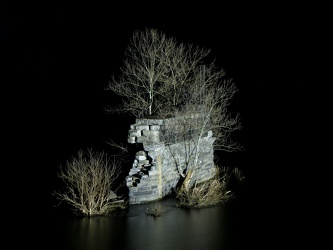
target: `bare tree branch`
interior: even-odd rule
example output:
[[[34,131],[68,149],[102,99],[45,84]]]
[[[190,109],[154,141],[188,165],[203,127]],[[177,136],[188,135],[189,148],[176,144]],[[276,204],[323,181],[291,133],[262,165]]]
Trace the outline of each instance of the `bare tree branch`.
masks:
[[[117,207],[121,206],[121,204],[112,202],[116,195],[116,193],[121,186],[116,183],[117,180],[120,175],[121,165],[115,158],[111,159],[104,153],[93,153],[91,149],[86,152],[86,153],[81,150],[78,152],[77,157],[73,157],[71,161],[67,161],[65,168],[61,166],[58,176],[64,185],[62,190],[55,191],[54,194],[58,200],[66,202],[73,208],[74,212],[85,216],[104,215],[109,213]]]
[[[177,169],[183,181],[187,178],[193,167],[198,165],[198,157],[202,149],[201,140],[210,132],[215,139],[214,144],[214,150],[221,150],[231,152],[243,150],[243,146],[231,139],[231,134],[237,130],[241,130],[240,115],[231,116],[228,109],[231,102],[238,90],[232,79],[226,79],[224,70],[216,66],[214,62],[206,62],[211,51],[191,44],[178,43],[174,38],[168,38],[162,33],[154,29],[148,29],[135,32],[125,53],[126,58],[119,77],[113,76],[107,88],[123,98],[123,102],[121,106],[108,108],[108,112],[126,112],[138,117],[150,117],[154,115],[160,118],[173,117],[178,118],[174,129],[178,135],[176,143],[182,143],[186,152],[184,157],[186,162],[185,173]],[[178,152],[171,152],[177,167]]]

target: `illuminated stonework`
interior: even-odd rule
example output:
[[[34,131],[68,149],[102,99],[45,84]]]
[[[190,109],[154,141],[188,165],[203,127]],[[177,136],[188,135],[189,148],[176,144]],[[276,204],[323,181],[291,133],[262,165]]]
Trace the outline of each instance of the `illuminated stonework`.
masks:
[[[129,190],[129,203],[136,204],[154,201],[162,198],[171,193],[176,187],[184,171],[187,166],[191,167],[192,176],[191,181],[199,183],[213,177],[215,173],[214,162],[214,153],[213,144],[215,140],[211,131],[204,133],[200,133],[198,123],[199,117],[194,115],[191,119],[193,126],[187,126],[187,129],[183,129],[181,118],[155,119],[136,119],[136,123],[130,126],[128,141],[130,143],[143,143],[143,150],[137,152],[131,169],[126,179],[126,183]]]

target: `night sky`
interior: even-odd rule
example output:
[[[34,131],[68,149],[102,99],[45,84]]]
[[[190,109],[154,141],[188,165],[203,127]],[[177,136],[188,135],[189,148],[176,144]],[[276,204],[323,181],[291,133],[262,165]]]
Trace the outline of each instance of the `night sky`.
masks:
[[[176,39],[180,42],[190,43],[212,49],[211,55],[216,58],[216,63],[225,69],[227,78],[233,78],[239,89],[232,104],[234,109],[241,114],[244,129],[238,136],[248,149],[239,157],[234,157],[234,161],[253,176],[259,173],[268,162],[263,163],[261,156],[270,155],[275,149],[270,142],[278,137],[277,127],[283,128],[283,122],[279,108],[275,102],[282,91],[281,72],[289,70],[289,65],[281,66],[279,62],[285,59],[285,47],[295,46],[289,39],[293,34],[283,22],[289,14],[282,16],[274,12],[273,8],[260,9],[255,6],[214,6],[201,3],[196,6],[183,8],[175,6],[162,7],[152,6],[126,6],[95,8],[88,6],[73,7],[45,6],[29,11],[23,9],[2,9],[0,31],[3,76],[8,88],[2,95],[8,98],[4,108],[9,117],[8,122],[10,141],[7,145],[14,154],[11,170],[20,172],[21,182],[31,190],[48,195],[53,186],[56,169],[80,149],[92,148],[96,150],[109,150],[105,142],[108,138],[127,139],[127,132],[131,121],[125,118],[106,114],[103,109],[117,100],[115,96],[104,90],[112,74],[119,72],[126,46],[136,29],[155,28]]]

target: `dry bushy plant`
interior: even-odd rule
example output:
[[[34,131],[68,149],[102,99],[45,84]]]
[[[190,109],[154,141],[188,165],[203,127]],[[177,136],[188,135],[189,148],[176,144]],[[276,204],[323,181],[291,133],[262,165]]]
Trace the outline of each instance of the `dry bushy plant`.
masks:
[[[211,179],[200,183],[196,183],[191,187],[178,190],[176,196],[179,201],[178,206],[188,208],[199,208],[208,207],[216,205],[223,203],[233,197],[233,193],[228,188],[228,183],[232,174],[239,174],[235,178],[240,178],[239,181],[243,178],[241,173],[237,168],[238,172],[227,167],[220,168],[215,165],[215,176]]]
[[[61,167],[58,176],[62,183],[62,189],[59,191],[55,191],[54,194],[59,201],[68,203],[75,214],[83,215],[88,217],[98,215],[104,215],[108,214],[117,208],[125,208],[126,204],[116,199],[117,197],[116,193],[121,185],[117,186],[116,181],[120,174],[121,166],[119,162],[114,159],[110,159],[105,153],[94,153],[90,148],[87,153],[81,150],[78,153],[77,157],[73,157],[71,161],[68,161],[65,167]]]
[[[165,210],[162,205],[162,204],[158,202],[154,202],[154,203],[149,205],[146,210],[145,213],[147,215],[155,217],[153,218],[160,217],[165,211]]]

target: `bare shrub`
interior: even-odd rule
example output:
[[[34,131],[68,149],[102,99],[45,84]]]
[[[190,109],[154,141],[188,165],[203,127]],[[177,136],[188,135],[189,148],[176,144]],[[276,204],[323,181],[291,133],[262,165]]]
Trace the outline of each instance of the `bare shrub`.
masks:
[[[241,184],[242,183],[244,182],[245,178],[245,177],[242,171],[237,168],[234,168],[232,171],[233,174],[237,182]]]
[[[211,179],[200,183],[196,183],[192,186],[188,188],[183,188],[179,190],[176,195],[177,199],[179,200],[178,207],[193,208],[200,208],[214,206],[223,203],[233,197],[232,191],[228,189],[228,183],[234,171],[227,167],[220,168],[216,166],[215,168],[216,172],[215,176]],[[236,172],[239,174],[238,178],[242,178],[240,172]]]
[[[154,218],[159,217],[165,212],[165,210],[162,205],[162,204],[158,202],[155,202],[151,204],[146,208],[145,214],[146,212],[146,215],[153,216]]]
[[[126,203],[118,201],[116,193],[121,186],[119,183],[117,187],[116,181],[121,172],[121,165],[115,158],[111,159],[103,152],[95,153],[90,149],[86,152],[80,150],[77,155],[67,162],[65,167],[60,166],[60,170],[58,176],[63,184],[61,190],[53,192],[54,194],[59,201],[68,203],[75,214],[86,216],[105,215],[110,213],[117,208],[126,208]]]

